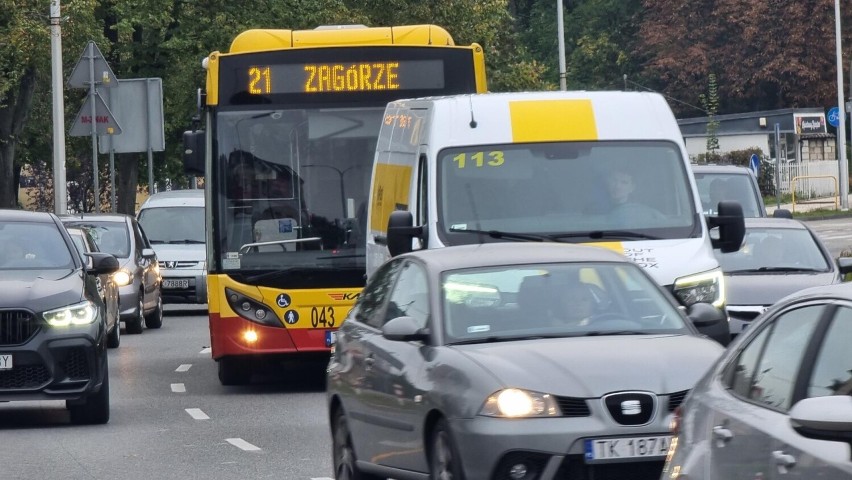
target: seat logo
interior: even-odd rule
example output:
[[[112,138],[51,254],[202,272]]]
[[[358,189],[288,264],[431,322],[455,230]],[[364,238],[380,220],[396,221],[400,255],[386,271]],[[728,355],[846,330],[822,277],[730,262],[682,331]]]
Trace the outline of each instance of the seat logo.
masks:
[[[642,413],[641,405],[639,400],[628,400],[621,402],[621,411],[623,415],[637,415]]]

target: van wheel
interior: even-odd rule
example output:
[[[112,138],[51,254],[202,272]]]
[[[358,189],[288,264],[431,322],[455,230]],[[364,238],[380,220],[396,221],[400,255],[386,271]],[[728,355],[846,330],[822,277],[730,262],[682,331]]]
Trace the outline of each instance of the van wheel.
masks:
[[[70,419],[73,424],[104,424],[108,422],[110,417],[109,382],[108,368],[104,374],[104,378],[100,390],[96,393],[87,397],[84,404],[80,405],[68,405],[70,415]]]
[[[143,330],[144,323],[144,306],[142,293],[140,292],[137,302],[137,312],[134,318],[126,321],[126,325],[127,333],[132,334],[141,334]]]
[[[108,348],[115,348],[119,347],[121,338],[121,321],[117,318],[114,324],[113,331],[108,332],[107,339],[107,344]]]
[[[221,384],[225,386],[244,385],[249,383],[252,375],[250,366],[245,359],[237,357],[223,357],[217,361],[218,367],[218,376]]]
[[[162,326],[163,318],[163,305],[162,296],[159,296],[155,310],[149,314],[145,316],[145,326],[150,329],[157,329]]]

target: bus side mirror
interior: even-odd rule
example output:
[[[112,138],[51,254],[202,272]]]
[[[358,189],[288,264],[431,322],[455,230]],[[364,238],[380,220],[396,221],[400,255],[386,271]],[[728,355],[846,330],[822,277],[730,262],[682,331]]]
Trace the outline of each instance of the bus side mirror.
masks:
[[[738,251],[742,244],[745,233],[745,228],[742,208],[739,202],[731,201],[720,201],[718,208],[718,215],[707,217],[709,228],[719,227],[719,237],[712,240],[712,245],[714,249],[718,249],[723,253],[728,253]]]
[[[392,257],[412,251],[412,238],[422,236],[424,230],[422,226],[417,227],[413,226],[413,217],[410,211],[406,211],[398,210],[391,213],[388,221],[387,236],[387,244],[389,252]]]
[[[187,175],[198,176],[204,176],[205,172],[205,164],[204,160],[205,154],[205,130],[196,130],[194,131],[185,131],[183,135],[183,142],[184,150],[183,157],[184,171]]]

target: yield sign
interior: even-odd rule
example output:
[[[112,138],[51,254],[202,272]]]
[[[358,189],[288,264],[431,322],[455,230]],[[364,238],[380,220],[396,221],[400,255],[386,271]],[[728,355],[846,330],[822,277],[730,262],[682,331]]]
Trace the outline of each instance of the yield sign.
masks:
[[[112,87],[117,85],[117,78],[104,58],[100,50],[93,41],[89,41],[80,58],[74,68],[69,78],[68,83],[69,87],[74,88],[89,88],[92,83],[98,84],[104,87]],[[93,77],[89,67],[93,61]]]
[[[96,133],[99,135],[115,135],[123,133],[120,126],[100,95],[96,91],[94,95],[89,95],[77,115],[69,132],[69,136],[86,136],[92,134],[92,102],[95,101],[95,114],[94,123],[96,127]]]

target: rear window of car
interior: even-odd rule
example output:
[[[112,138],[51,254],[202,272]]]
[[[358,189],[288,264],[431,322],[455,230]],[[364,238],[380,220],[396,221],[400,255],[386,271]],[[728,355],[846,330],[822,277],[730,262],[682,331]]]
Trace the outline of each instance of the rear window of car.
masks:
[[[695,179],[705,214],[712,215],[717,214],[718,202],[723,200],[739,202],[742,207],[744,217],[766,217],[759,204],[758,200],[760,193],[752,179],[748,174],[713,172],[715,173],[695,173]]]

